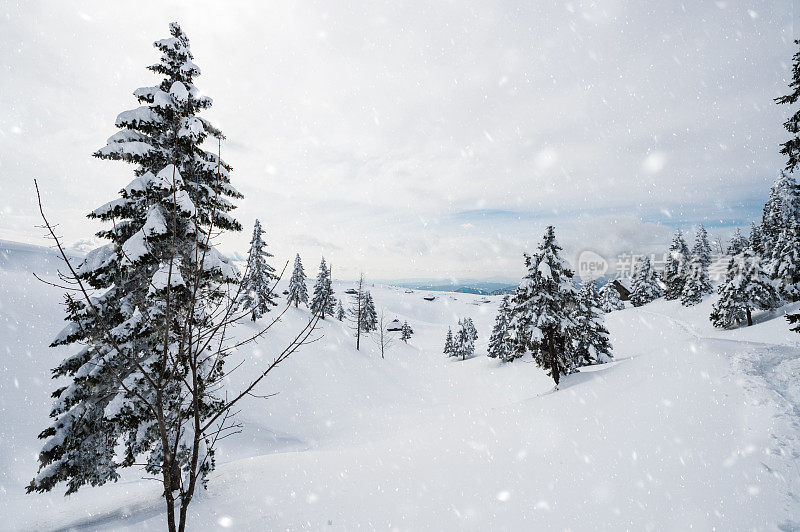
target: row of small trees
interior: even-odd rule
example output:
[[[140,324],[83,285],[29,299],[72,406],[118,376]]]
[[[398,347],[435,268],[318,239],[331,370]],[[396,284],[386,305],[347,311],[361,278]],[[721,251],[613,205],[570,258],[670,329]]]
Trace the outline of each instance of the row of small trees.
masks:
[[[464,360],[473,356],[475,348],[475,342],[479,336],[471,318],[467,317],[459,320],[456,334],[454,335],[451,328],[448,328],[443,353],[449,357],[459,357]]]
[[[710,319],[716,327],[729,327],[745,323],[752,324],[752,311],[776,308],[785,301],[796,301],[800,295],[800,234],[797,230],[800,218],[800,189],[791,174],[782,173],[773,185],[760,224],[752,223],[749,239],[737,228],[727,247],[728,262],[724,278],[717,288],[720,298],[714,305]],[[711,263],[711,250],[706,231],[701,224],[698,229],[694,246],[690,252],[680,229],[676,232],[669,250],[664,270],[660,277],[653,269],[648,257],[640,258],[634,269],[630,299],[634,306],[641,306],[663,296],[667,300],[680,300],[683,306],[695,306],[707,295],[713,292],[708,270]],[[606,311],[624,307],[618,299],[611,282],[601,290],[601,300]]]
[[[331,273],[323,256],[314,288],[314,295],[309,308],[323,319],[325,315],[334,316],[338,321],[343,321],[347,318],[355,331],[356,343],[356,349],[360,350],[362,333],[380,331],[380,337],[377,341],[383,357],[390,338],[387,334],[384,315],[378,316],[374,301],[370,291],[365,289],[365,281],[363,273],[360,277],[356,288],[353,292],[350,309],[345,310],[341,301],[335,298],[332,286]],[[308,297],[306,284],[306,277],[300,256],[297,253],[289,284],[287,297],[289,302],[297,307],[301,304],[308,305]],[[414,331],[405,321],[400,330],[400,339],[406,343],[411,337]],[[251,253],[256,249],[251,247]]]
[[[718,288],[720,298],[714,306],[710,319],[716,327],[729,327],[745,323],[752,325],[752,309],[766,310],[777,307],[784,301],[796,301],[800,299],[800,188],[792,174],[800,162],[800,107],[782,124],[791,137],[781,145],[780,153],[787,157],[787,164],[770,189],[769,197],[764,206],[760,224],[752,223],[749,242],[739,238],[740,245],[728,263],[724,279]],[[800,50],[793,57],[792,80],[789,85],[790,93],[775,99],[775,103],[794,105],[800,100]],[[795,314],[788,316],[790,323],[798,323],[800,315]]]
[[[798,227],[800,220],[800,188],[792,175],[782,172],[771,188],[769,198],[764,207],[761,224],[752,223],[750,238],[738,253],[729,260],[724,278],[718,289],[721,298],[715,303],[710,318],[715,326],[727,328],[745,323],[752,326],[752,310],[771,310],[786,302],[797,301],[800,297],[800,233]]]
[[[791,139],[781,145],[780,153],[788,157],[786,166],[772,186],[759,223],[752,222],[748,239],[737,228],[727,248],[728,260],[724,278],[717,288],[720,297],[713,306],[710,319],[714,326],[727,328],[743,324],[752,325],[752,311],[778,308],[782,303],[800,300],[800,188],[792,173],[800,163],[800,108],[783,125],[791,135]],[[699,303],[705,295],[713,291],[708,275],[710,260],[710,248],[705,230],[700,226],[691,255],[680,231],[675,234],[663,275],[663,294],[666,299],[680,299],[682,304],[689,306]],[[631,301],[637,307],[663,295],[656,276],[651,270],[648,259],[640,261],[634,274]],[[778,104],[796,104],[800,99],[800,51],[793,56],[793,77],[790,85],[791,93],[775,99]],[[800,317],[792,317],[794,324]]]

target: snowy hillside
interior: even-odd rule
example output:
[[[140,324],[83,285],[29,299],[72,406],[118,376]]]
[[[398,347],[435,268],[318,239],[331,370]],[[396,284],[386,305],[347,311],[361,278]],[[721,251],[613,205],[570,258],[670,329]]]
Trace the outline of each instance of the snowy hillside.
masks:
[[[209,488],[191,508],[191,530],[230,528],[242,530],[296,529],[501,530],[563,529],[706,530],[800,528],[800,348],[800,335],[790,332],[781,312],[758,315],[754,327],[727,332],[714,329],[708,321],[712,299],[690,309],[663,300],[606,316],[617,361],[563,378],[560,391],[528,357],[506,365],[484,356],[499,297],[417,291],[385,286],[370,287],[378,310],[385,308],[389,319],[407,320],[415,332],[407,346],[397,338],[384,359],[369,338],[358,353],[350,328],[328,317],[320,328],[321,339],[295,354],[263,383],[257,394],[278,394],[268,399],[251,398],[241,409],[242,433],[223,440]],[[78,528],[163,529],[161,485],[132,470],[117,484],[85,489],[65,499],[58,490],[42,495],[25,495],[24,487],[36,472],[37,434],[47,423],[53,385],[48,372],[67,351],[46,347],[62,326],[61,290],[35,280],[32,271],[54,280],[53,254],[46,249],[2,243],[0,257],[0,343],[3,347],[0,405],[0,528],[40,530]],[[236,390],[280,350],[311,315],[303,307],[289,310],[273,333],[236,355],[244,364],[230,376],[229,389]],[[463,361],[442,357],[441,349],[447,328],[466,316],[473,318],[479,334],[475,358]],[[235,333],[243,336],[257,327],[247,322]],[[338,298],[352,284],[333,283]]]

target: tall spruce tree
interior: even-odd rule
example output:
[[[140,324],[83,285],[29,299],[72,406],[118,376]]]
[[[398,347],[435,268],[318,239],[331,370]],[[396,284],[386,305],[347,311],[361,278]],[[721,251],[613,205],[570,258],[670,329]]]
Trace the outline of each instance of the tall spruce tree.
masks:
[[[224,350],[216,354],[214,364],[192,365],[196,352],[184,343],[183,330],[214,326],[214,316],[207,310],[226,300],[226,284],[236,282],[238,274],[232,264],[211,245],[210,233],[220,230],[242,230],[230,213],[239,194],[229,181],[230,165],[200,146],[207,137],[222,138],[221,132],[196,114],[210,107],[212,101],[195,87],[193,79],[201,73],[192,60],[188,39],[177,23],[172,23],[169,37],[153,44],[162,54],[159,62],[147,68],[162,77],[158,85],[133,91],[141,107],[119,114],[115,124],[120,130],[94,156],[133,164],[134,179],[120,191],[121,195],[88,215],[108,224],[97,236],[110,242],[90,252],[75,271],[75,280],[96,293],[84,300],[67,295],[67,327],[51,344],[81,346],[52,371],[53,377],[64,381],[54,393],[53,423],[39,435],[46,442],[39,456],[40,470],[26,491],[51,491],[59,482],[66,482],[68,495],[86,484],[99,485],[119,479],[119,470],[143,462],[147,472],[163,480],[169,528],[175,530],[176,498],[181,519],[179,526],[185,526],[185,511],[194,492],[194,481],[183,483],[199,473],[201,484],[213,467],[213,454],[194,462],[197,447],[191,427],[208,419],[225,406],[214,390],[224,375]],[[186,379],[194,381],[190,394],[186,392]]]
[[[568,264],[560,255],[561,248],[556,241],[553,226],[548,226],[536,252],[531,256],[525,254],[525,262],[528,272],[516,290],[512,305],[511,333],[515,348],[519,354],[530,352],[538,365],[548,371],[557,388],[561,377],[571,372],[576,365],[570,340],[574,324],[570,316],[576,304],[577,290],[573,280],[574,275]]]
[[[785,168],[787,172],[793,172],[800,163],[800,120],[800,106],[797,106],[795,110],[784,124],[785,129],[791,134],[790,139],[781,145],[780,153],[787,157],[787,163]],[[792,79],[789,85],[790,93],[775,99],[776,103],[781,104],[795,105],[800,98],[800,50],[793,55]],[[800,39],[794,41],[796,45],[800,45]]]
[[[576,325],[574,329],[573,340],[575,355],[580,364],[587,365],[606,363],[612,361],[612,348],[609,338],[609,331],[605,328],[603,312],[600,306],[600,295],[594,282],[589,282],[582,286],[578,294],[577,303],[573,319]]]
[[[341,300],[337,301],[337,306],[335,316],[338,321],[343,321],[346,315],[345,311],[342,304]]]
[[[770,275],[775,281],[781,297],[788,301],[797,301],[800,297],[800,228],[796,219],[790,218],[778,237],[774,246],[770,266]]]
[[[749,245],[748,241],[741,233],[740,229],[737,227],[730,241],[726,251],[726,254],[733,256],[742,253]]]
[[[711,262],[711,247],[708,238],[707,232],[702,224],[698,226],[695,242],[692,249],[692,257],[697,258],[702,266],[707,270]]]
[[[681,303],[685,306],[690,306],[698,304],[702,300],[704,296],[712,292],[712,286],[709,279],[708,270],[711,260],[711,249],[705,228],[699,224],[697,232],[695,243],[692,249],[692,254],[687,277],[681,296]]]
[[[665,266],[663,280],[665,284],[664,297],[668,300],[674,300],[680,298],[682,292],[686,281],[688,270],[688,264],[690,259],[689,250],[681,231],[677,230],[670,247]]]
[[[263,236],[265,232],[262,228],[260,222],[256,219],[251,241],[245,278],[242,280],[241,295],[239,307],[250,312],[252,321],[256,321],[265,313],[269,312],[271,306],[276,306],[274,287],[278,279],[274,268],[267,263],[267,258],[274,256],[267,251]]]
[[[750,235],[748,242],[748,246],[755,255],[764,258],[764,250],[762,240],[761,230],[760,225],[755,223],[756,222],[751,222],[751,226]]]
[[[412,336],[414,332],[412,328],[411,328],[406,320],[403,324],[400,333],[401,333],[400,338],[403,341],[407,343]]]
[[[455,348],[454,339],[452,331],[452,328],[448,328],[448,331],[446,337],[445,344],[443,350],[443,354],[449,357],[457,356]]]
[[[774,252],[782,231],[789,226],[791,220],[797,220],[800,215],[800,189],[793,175],[782,172],[771,187],[768,199],[764,207],[760,230],[761,235],[762,257],[769,262],[775,259]]]
[[[599,293],[602,310],[607,313],[618,310],[622,310],[625,309],[625,305],[621,298],[618,290],[614,285],[613,281],[609,281],[600,289]]]
[[[513,346],[510,334],[510,324],[511,314],[510,299],[508,295],[504,295],[500,304],[493,329],[490,336],[487,355],[492,358],[498,358],[504,362],[511,362],[515,359],[521,356]]]
[[[779,306],[779,297],[770,278],[764,269],[758,256],[748,248],[741,254],[730,259],[724,280],[717,289],[721,297],[714,305],[710,318],[714,326],[722,328],[729,328],[746,322],[748,326],[752,324],[752,310],[757,309],[765,310]]]
[[[369,332],[367,326],[365,317],[366,313],[366,292],[364,288],[364,276],[362,272],[359,278],[356,290],[352,297],[352,307],[348,309],[349,319],[355,332],[356,342],[356,349],[360,351],[360,346],[362,333]]]
[[[636,307],[642,306],[659,298],[662,294],[662,290],[658,283],[652,268],[649,257],[641,257],[637,262],[634,269],[632,281],[632,290],[630,296],[631,303]]]
[[[362,328],[364,332],[371,332],[377,330],[377,314],[374,301],[369,291],[365,291],[364,294],[363,311]]]
[[[459,329],[456,334],[453,342],[454,346],[455,356],[460,356],[464,360],[473,356],[474,354],[474,345],[475,341],[479,336],[471,318],[465,318],[458,321]]]
[[[307,278],[298,252],[295,259],[292,275],[290,279],[288,290],[289,291],[288,302],[290,304],[294,303],[295,307],[298,307],[300,303],[308,305],[308,295],[306,281]]]
[[[693,255],[690,263],[689,274],[680,298],[682,306],[692,306],[701,302],[704,296],[712,291],[712,286],[709,279],[707,268],[703,266],[702,259],[697,255]]]
[[[318,274],[313,292],[313,296],[310,308],[313,313],[318,315],[324,320],[325,316],[333,316],[336,303],[332,287],[331,274],[323,257],[320,264]]]

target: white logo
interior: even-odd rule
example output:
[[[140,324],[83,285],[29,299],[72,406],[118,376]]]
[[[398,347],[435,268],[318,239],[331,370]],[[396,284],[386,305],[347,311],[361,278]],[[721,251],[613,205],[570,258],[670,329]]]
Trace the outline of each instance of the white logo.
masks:
[[[578,257],[577,272],[578,276],[583,280],[595,280],[604,275],[608,270],[608,262],[596,252],[589,250],[583,250]]]

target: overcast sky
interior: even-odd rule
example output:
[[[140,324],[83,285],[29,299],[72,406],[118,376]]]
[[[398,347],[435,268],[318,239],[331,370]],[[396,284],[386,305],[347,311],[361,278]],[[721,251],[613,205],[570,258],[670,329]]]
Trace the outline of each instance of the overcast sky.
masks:
[[[781,125],[790,110],[771,101],[786,92],[798,15],[791,3],[718,1],[556,2],[534,1],[339,2],[0,2],[0,239],[43,243],[33,195],[32,178],[38,177],[48,213],[70,245],[92,237],[98,226],[84,215],[112,198],[131,179],[131,166],[90,157],[113,133],[116,114],[137,106],[132,90],[157,81],[145,67],[159,58],[152,41],[168,36],[168,22],[177,20],[188,34],[201,75],[195,84],[216,103],[204,116],[224,130],[223,157],[234,166],[233,182],[245,196],[235,214],[247,230],[225,237],[223,251],[245,253],[254,218],[261,220],[279,265],[299,251],[312,276],[322,253],[334,266],[334,276],[347,279],[362,271],[372,278],[519,278],[522,252],[535,246],[546,224],[553,223],[570,258],[586,247],[610,256],[623,251],[651,252],[668,244],[672,230],[703,223],[722,236],[758,215],[771,183],[784,163],[777,146],[788,137]]]

